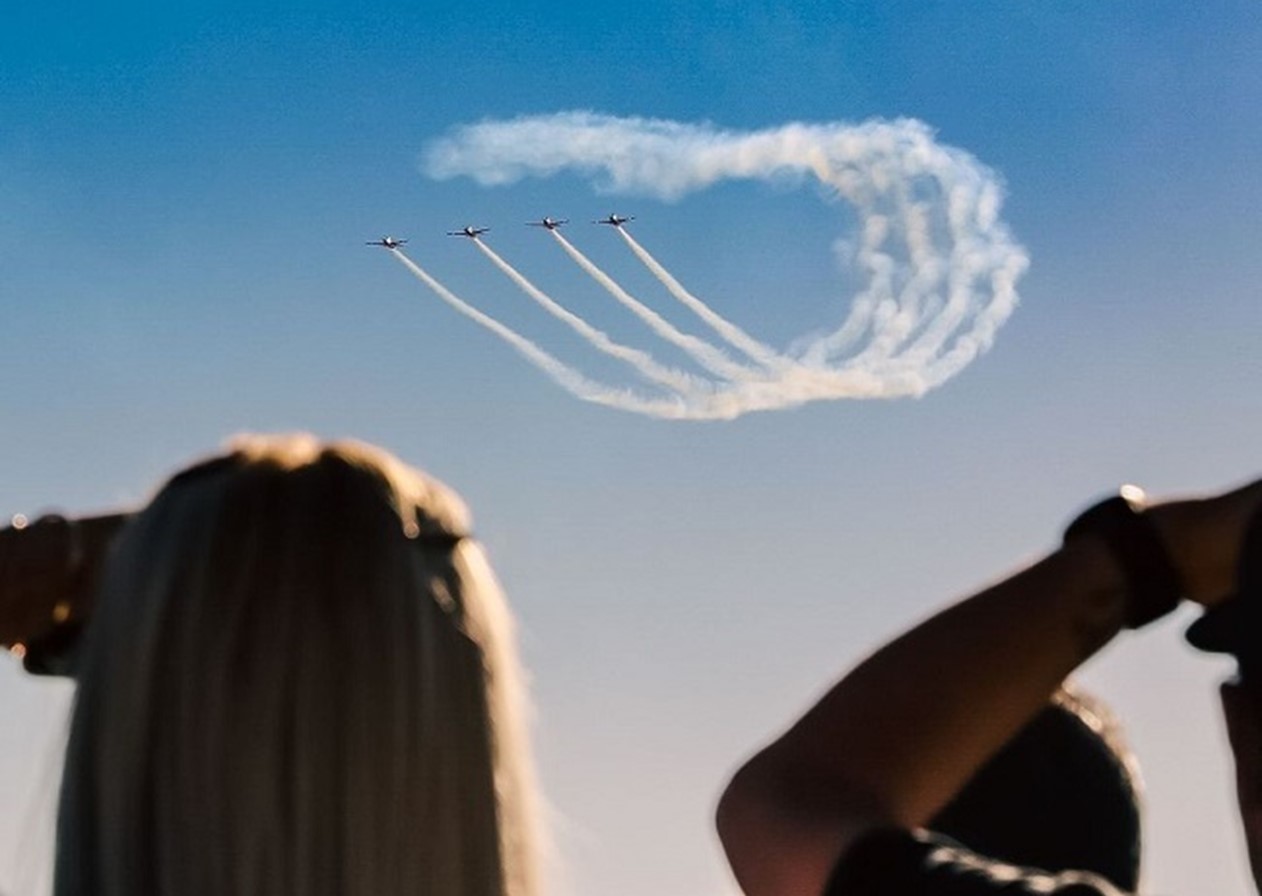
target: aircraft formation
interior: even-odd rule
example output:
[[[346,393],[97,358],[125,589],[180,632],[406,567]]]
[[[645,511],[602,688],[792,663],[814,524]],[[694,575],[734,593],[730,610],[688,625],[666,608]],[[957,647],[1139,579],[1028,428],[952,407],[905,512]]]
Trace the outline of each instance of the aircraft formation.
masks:
[[[445,232],[447,236],[477,239],[483,234],[489,231],[489,227],[467,225],[458,230]],[[556,219],[549,216],[545,216],[537,221],[526,222],[526,226],[540,227],[553,231],[564,225],[569,223],[569,219]],[[400,239],[387,235],[377,240],[366,241],[366,245],[375,246],[395,250],[407,243],[408,239]],[[624,216],[611,212],[607,217],[591,222],[595,224],[607,225],[619,228],[624,224],[635,219],[634,216]]]

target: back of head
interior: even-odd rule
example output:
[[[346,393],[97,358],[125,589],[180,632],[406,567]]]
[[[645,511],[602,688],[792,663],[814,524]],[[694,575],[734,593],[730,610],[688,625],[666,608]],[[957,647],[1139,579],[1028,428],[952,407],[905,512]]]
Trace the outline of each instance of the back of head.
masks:
[[[1140,818],[1138,773],[1109,710],[1100,703],[1077,692],[1061,691],[1054,701],[979,771],[959,795],[931,821],[930,827],[955,839],[975,851],[1002,862],[1052,871],[1083,870],[1098,873],[1128,892],[1137,889],[1140,866]]]
[[[529,896],[533,891],[530,772],[520,732],[518,678],[507,609],[478,547],[467,536],[466,512],[453,493],[382,452],[359,444],[324,444],[303,436],[240,441],[231,452],[178,474],[122,534],[109,562],[85,645],[61,797],[55,887],[56,896]]]

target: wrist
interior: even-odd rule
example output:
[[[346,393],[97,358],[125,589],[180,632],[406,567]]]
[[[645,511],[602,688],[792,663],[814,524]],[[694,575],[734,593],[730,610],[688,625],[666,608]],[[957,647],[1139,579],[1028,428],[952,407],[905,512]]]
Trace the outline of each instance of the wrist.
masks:
[[[1086,534],[1066,542],[1055,555],[1069,584],[1065,591],[1079,596],[1074,601],[1073,629],[1080,661],[1095,653],[1126,627],[1128,609],[1126,576],[1124,571],[1104,540],[1092,534]]]

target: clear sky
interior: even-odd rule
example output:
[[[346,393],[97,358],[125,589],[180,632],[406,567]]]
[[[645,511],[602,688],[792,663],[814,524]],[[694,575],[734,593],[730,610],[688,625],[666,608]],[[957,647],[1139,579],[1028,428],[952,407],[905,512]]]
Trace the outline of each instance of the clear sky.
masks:
[[[1262,7],[1254,0],[1143,4],[968,2],[613,4],[538,2],[294,4],[20,4],[0,16],[0,514],[90,510],[141,500],[163,475],[239,430],[303,430],[380,442],[463,492],[519,615],[535,694],[537,752],[556,820],[562,894],[720,896],[733,892],[711,831],[712,802],[735,763],[869,648],[940,603],[1047,547],[1076,508],[1122,480],[1162,493],[1215,486],[1258,474],[1262,432],[1262,177]],[[613,211],[637,215],[633,233],[696,293],[777,348],[845,316],[851,289],[831,249],[854,219],[810,188],[732,182],[673,201],[606,193],[571,173],[494,188],[422,174],[424,148],[458,124],[571,109],[746,129],[915,116],[1004,176],[1004,219],[1031,255],[1018,306],[987,354],[922,399],[823,402],[716,423],[663,422],[578,402],[363,241],[387,233],[410,238],[409,254],[460,294],[590,371],[606,369],[448,229],[489,224],[488,243],[571,307],[627,340],[643,335],[526,220],[570,216],[569,238],[600,264],[661,301],[612,233],[585,222]],[[1118,709],[1145,766],[1149,792],[1149,889],[1166,893],[1249,893],[1211,688],[1225,668],[1180,646],[1181,619],[1115,645],[1084,677]],[[0,663],[0,891],[25,892],[40,838],[18,833],[47,811],[62,690],[30,683]]]

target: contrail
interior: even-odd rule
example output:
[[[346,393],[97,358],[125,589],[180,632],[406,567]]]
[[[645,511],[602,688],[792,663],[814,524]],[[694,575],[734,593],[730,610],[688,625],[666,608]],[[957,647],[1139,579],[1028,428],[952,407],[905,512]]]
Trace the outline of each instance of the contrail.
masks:
[[[471,242],[525,293],[548,312],[565,323],[597,349],[630,365],[646,379],[677,392],[692,392],[700,387],[699,381],[684,372],[659,364],[646,352],[617,343],[605,333],[557,303],[495,252],[480,239],[475,238]]]
[[[390,249],[391,253],[412,273],[452,308],[497,335],[553,379],[559,385],[578,398],[595,403],[654,416],[672,418],[684,416],[681,402],[677,400],[655,400],[645,399],[622,390],[612,389],[590,380],[554,357],[520,334],[462,300],[425,271],[398,249]]]
[[[624,225],[614,228],[646,267],[657,277],[674,297],[697,315],[722,338],[760,364],[772,370],[785,367],[783,358],[774,351],[751,337],[738,327],[716,313],[686,289],[646,250],[628,233]]]
[[[747,133],[673,121],[567,112],[458,126],[426,148],[424,170],[438,180],[466,175],[484,186],[504,185],[526,178],[571,173],[587,178],[599,192],[642,195],[669,203],[728,179],[818,184],[826,200],[847,203],[857,215],[857,228],[834,242],[840,260],[862,280],[842,321],[814,329],[782,354],[763,344],[688,291],[622,227],[618,230],[629,247],[671,294],[749,361],[683,333],[630,297],[554,232],[572,258],[663,339],[683,349],[715,378],[700,381],[701,389],[675,389],[684,416],[695,419],[727,418],[751,411],[789,407],[815,400],[917,396],[943,384],[987,350],[1017,304],[1017,285],[1030,259],[1000,216],[1004,192],[1000,177],[967,152],[938,142],[931,127],[911,119],[783,125]]]
[[[729,380],[742,380],[751,378],[750,370],[733,361],[723,352],[705,341],[680,331],[659,315],[633,297],[554,228],[550,233],[575,262],[613,296],[616,300],[642,320],[660,337],[683,350],[699,364],[715,374]]]

